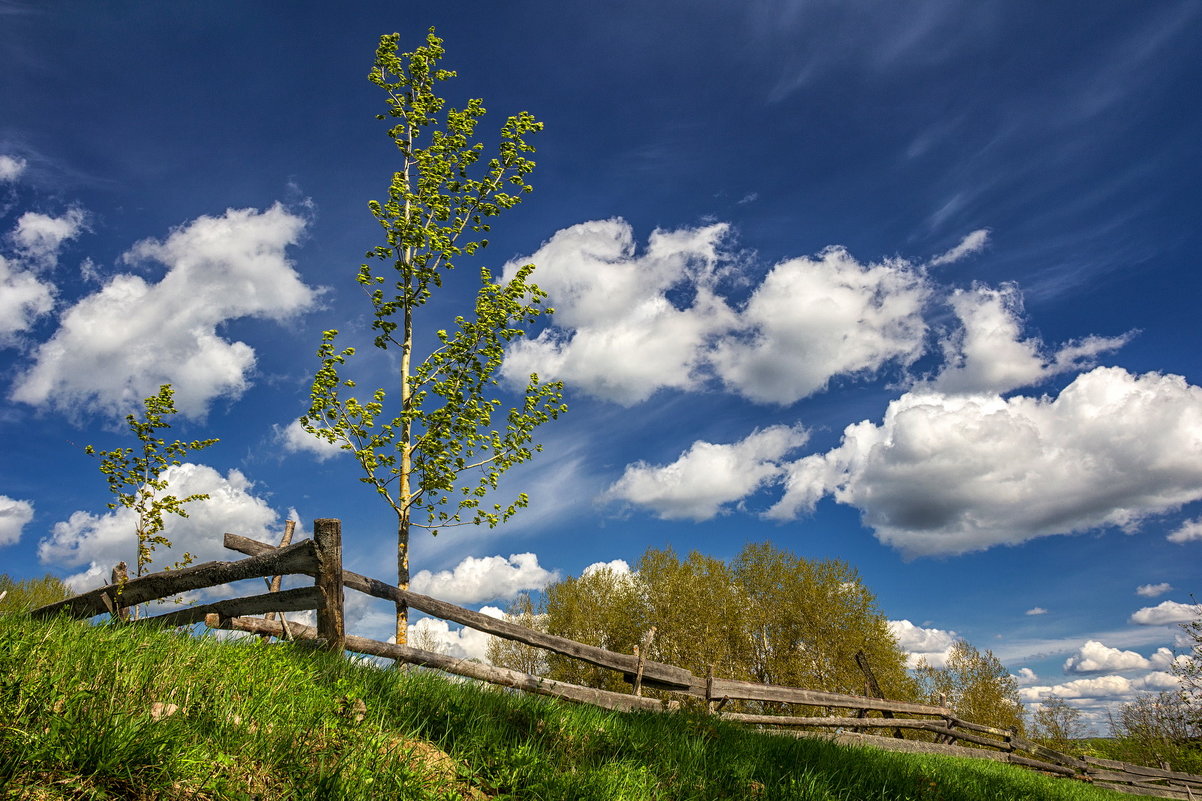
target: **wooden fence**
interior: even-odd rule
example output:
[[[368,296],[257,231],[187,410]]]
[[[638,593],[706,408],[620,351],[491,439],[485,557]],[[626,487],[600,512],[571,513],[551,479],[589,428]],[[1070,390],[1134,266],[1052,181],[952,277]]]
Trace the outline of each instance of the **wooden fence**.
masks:
[[[226,533],[224,546],[250,557],[236,562],[213,562],[114,583],[35,610],[35,618],[65,614],[82,619],[105,613],[121,618],[124,608],[188,591],[256,577],[268,578],[269,593],[206,604],[141,619],[135,623],[180,626],[203,622],[210,628],[315,642],[323,648],[381,657],[524,691],[617,710],[665,711],[679,708],[679,701],[641,697],[639,689],[648,687],[703,701],[711,714],[773,733],[820,737],[893,750],[947,754],[1003,761],[1054,775],[1068,777],[1136,795],[1187,800],[1202,799],[1202,777],[1096,758],[1079,758],[1034,743],[1016,733],[959,719],[948,707],[884,700],[863,654],[856,655],[871,695],[859,696],[724,679],[709,675],[701,678],[683,668],[646,659],[646,654],[623,654],[538,631],[343,570],[340,520],[314,520],[314,538],[290,545],[290,528],[279,547]],[[565,683],[404,645],[392,644],[346,634],[344,623],[344,587],[408,606],[435,617],[618,672],[636,689],[632,695]],[[723,708],[731,701],[767,702],[821,710],[823,715],[766,715],[727,711]],[[272,618],[275,613],[316,609],[317,628]],[[315,586],[279,591],[280,575],[313,576]],[[892,738],[866,733],[880,729],[893,731]],[[906,731],[923,733],[923,739],[906,739]],[[832,715],[831,710],[848,710],[846,715]]]

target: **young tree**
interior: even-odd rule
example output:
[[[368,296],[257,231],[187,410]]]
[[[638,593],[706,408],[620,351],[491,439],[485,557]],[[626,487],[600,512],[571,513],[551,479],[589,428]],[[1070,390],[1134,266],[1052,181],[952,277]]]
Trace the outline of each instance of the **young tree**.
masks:
[[[1067,751],[1075,747],[1073,742],[1084,736],[1084,727],[1081,721],[1081,712],[1056,694],[1049,694],[1041,699],[1039,707],[1032,716],[1032,733],[1034,737],[1053,749]]]
[[[923,662],[916,671],[924,691],[934,698],[946,696],[947,704],[957,716],[967,721],[1004,729],[1014,729],[1020,733],[1024,731],[1024,715],[1016,680],[989,650],[982,652],[961,639],[952,646],[944,668],[935,668]]]
[[[165,493],[169,485],[163,474],[169,467],[181,465],[181,459],[191,451],[198,451],[217,443],[218,439],[167,442],[155,434],[158,430],[171,427],[165,418],[175,414],[174,391],[170,384],[163,384],[157,394],[144,399],[144,415],[142,420],[131,414],[126,417],[127,424],[139,443],[137,447],[98,451],[91,444],[85,447],[85,452],[100,459],[99,469],[106,477],[110,490],[117,500],[107,504],[108,509],[129,508],[134,512],[137,546],[135,575],[140,577],[151,561],[157,546],[171,547],[172,543],[162,533],[165,526],[164,515],[173,514],[186,518],[185,504],[208,499],[208,494],[195,494],[182,498]],[[189,564],[192,557],[186,552],[179,564]]]
[[[398,33],[381,37],[369,79],[385,93],[389,112],[376,117],[390,122],[387,133],[401,156],[385,202],[371,201],[368,208],[384,232],[384,242],[368,252],[357,278],[371,298],[376,348],[399,350],[396,397],[386,415],[387,389],[378,387],[366,402],[348,394],[356,382],[338,375],[355,348],[335,349],[336,329],[324,332],[308,413],[300,419],[305,430],[354,453],[364,472],[361,479],[385,499],[397,517],[397,581],[401,589],[410,586],[409,545],[412,528],[438,529],[463,524],[498,525],[528,503],[524,492],[508,503],[482,503],[505,469],[532,458],[532,430],[563,412],[561,382],[542,382],[532,374],[521,402],[503,413],[497,380],[506,344],[523,333],[522,327],[553,311],[543,305],[546,294],[529,281],[534,265],[523,266],[509,282],[499,283],[483,268],[472,314],[455,318],[456,331],[437,330],[435,346],[423,360],[415,360],[415,317],[460,258],[486,246],[490,219],[517,205],[532,188],[525,180],[535,165],[526,155],[534,150],[524,137],[543,128],[527,111],[509,117],[501,128],[497,155],[482,163],[483,143],[473,141],[476,124],[485,112],[481,99],[470,99],[464,108],[445,110],[435,86],[456,74],[437,66],[445,51],[431,28],[424,47],[398,55]],[[396,604],[396,642],[405,643],[408,617],[407,604]],[[387,275],[373,261],[391,266]]]

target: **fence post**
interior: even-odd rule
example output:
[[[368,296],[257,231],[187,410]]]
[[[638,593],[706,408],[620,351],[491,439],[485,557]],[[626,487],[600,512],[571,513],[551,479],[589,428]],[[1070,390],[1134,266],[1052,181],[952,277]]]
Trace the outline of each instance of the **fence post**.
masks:
[[[128,581],[127,563],[124,561],[120,561],[113,568],[111,572],[111,584],[118,587],[118,595],[113,599],[114,611],[111,616],[122,621],[128,621],[130,614],[128,608],[124,607],[119,603],[120,593]]]
[[[345,643],[341,524],[340,519],[318,519],[313,521],[318,567],[315,585],[322,590],[325,597],[325,606],[317,612],[317,636],[325,640],[325,649],[341,653]]]

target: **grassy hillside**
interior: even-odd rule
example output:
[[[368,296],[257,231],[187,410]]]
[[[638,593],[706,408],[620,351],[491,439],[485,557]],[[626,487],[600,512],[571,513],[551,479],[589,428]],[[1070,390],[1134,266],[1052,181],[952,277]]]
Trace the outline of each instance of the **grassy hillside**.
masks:
[[[226,641],[137,628],[66,622],[34,623],[21,614],[0,615],[0,798],[7,799],[379,799],[562,799],[569,801],[625,799],[844,799],[848,801],[1076,799],[1129,799],[1076,782],[1052,779],[999,763],[851,748],[827,742],[762,735],[698,715],[618,714],[446,680],[428,672],[386,670],[286,645],[269,645],[256,640]]]

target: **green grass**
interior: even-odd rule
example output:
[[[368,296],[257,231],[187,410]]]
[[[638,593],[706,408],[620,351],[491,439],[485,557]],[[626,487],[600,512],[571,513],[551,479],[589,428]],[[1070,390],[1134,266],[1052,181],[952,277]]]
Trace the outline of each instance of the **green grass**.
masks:
[[[288,645],[268,645],[256,640],[226,641],[125,626],[92,626],[68,621],[34,622],[24,615],[0,615],[0,799],[56,799],[430,799],[698,800],[705,799],[987,800],[1060,799],[1077,801],[1130,798],[1071,781],[1057,780],[999,763],[847,747],[824,741],[763,735],[697,714],[621,714],[447,680],[429,672],[385,670]],[[154,714],[154,703],[178,706],[173,715]],[[357,699],[367,710],[360,722],[353,713]]]

